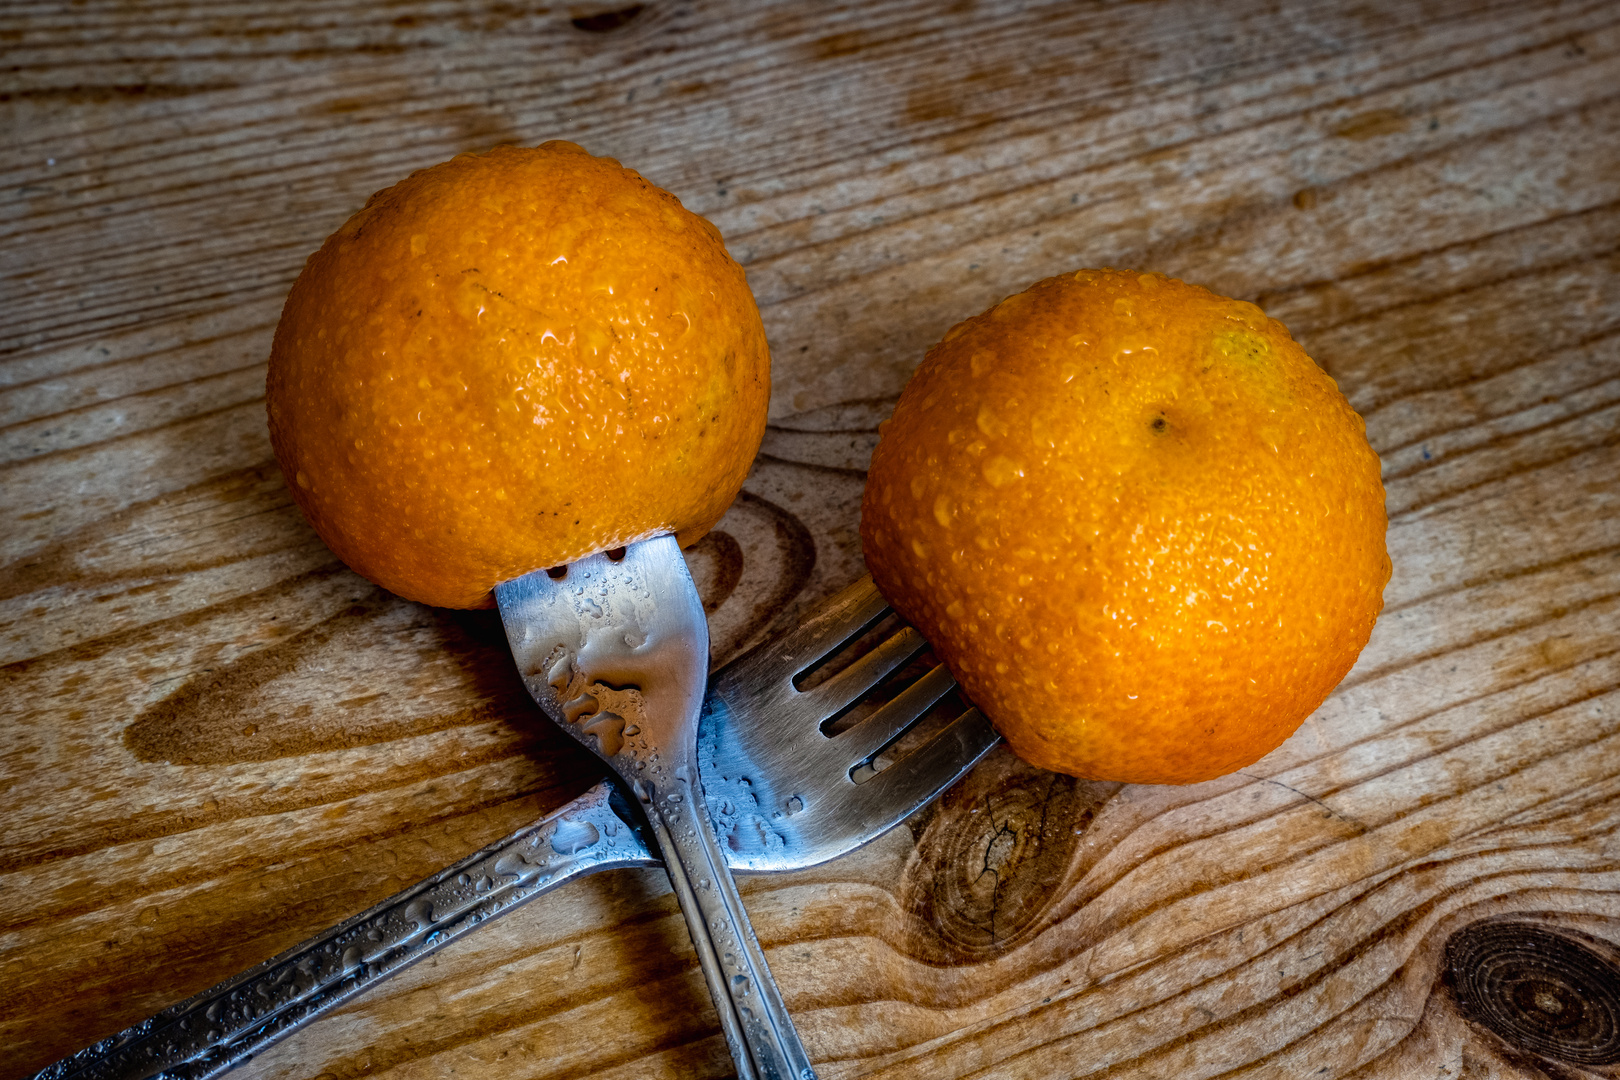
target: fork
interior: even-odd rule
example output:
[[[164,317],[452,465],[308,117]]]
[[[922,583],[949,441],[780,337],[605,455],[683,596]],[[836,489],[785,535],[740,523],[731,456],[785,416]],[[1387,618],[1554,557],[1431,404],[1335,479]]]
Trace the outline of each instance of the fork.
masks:
[[[880,684],[920,654],[926,643],[908,626],[884,635],[872,651],[817,687],[801,692],[795,682],[845,650],[890,613],[868,577],[830,598],[798,628],[751,651],[714,674],[705,707],[698,750],[703,787],[727,863],[737,872],[782,872],[818,865],[869,842],[925,805],[967,771],[1000,740],[983,716],[971,708],[948,716],[942,728],[902,754],[895,746],[954,685],[941,665],[893,690]],[[615,785],[603,781],[563,807],[331,929],[36,1073],[30,1080],[134,1080],[162,1073],[174,1080],[214,1078],[482,925],[561,885],[600,870],[661,865],[638,813]],[[874,693],[885,701],[871,714],[838,733],[822,729],[857,700]],[[895,759],[879,772],[885,753]]]

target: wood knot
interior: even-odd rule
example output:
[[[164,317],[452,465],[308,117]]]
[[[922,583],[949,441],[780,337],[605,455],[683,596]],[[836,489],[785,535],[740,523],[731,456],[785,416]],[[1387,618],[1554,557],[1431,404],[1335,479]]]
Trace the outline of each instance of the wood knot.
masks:
[[[1446,980],[1466,1017],[1494,1033],[1515,1048],[1574,1065],[1607,1065],[1620,1061],[1620,968],[1613,945],[1576,932],[1520,919],[1496,919],[1473,923],[1450,936],[1445,947]]]
[[[906,950],[923,962],[951,965],[1001,955],[1038,932],[1071,876],[1080,838],[1097,811],[1122,785],[1080,780],[1030,767],[1002,747],[992,753],[941,799],[936,812],[919,825],[915,854],[909,862],[901,890],[901,902],[907,917]]]

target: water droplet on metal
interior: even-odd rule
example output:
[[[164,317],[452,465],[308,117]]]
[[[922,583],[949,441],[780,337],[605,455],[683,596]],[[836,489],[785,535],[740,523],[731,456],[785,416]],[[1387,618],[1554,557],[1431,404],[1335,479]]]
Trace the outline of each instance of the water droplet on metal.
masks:
[[[597,843],[600,838],[599,830],[589,821],[571,821],[562,818],[556,824],[551,837],[551,845],[558,854],[572,855]]]
[[[423,929],[431,925],[434,921],[433,903],[429,900],[419,898],[408,905],[405,912],[405,916],[416,923],[416,929]]]

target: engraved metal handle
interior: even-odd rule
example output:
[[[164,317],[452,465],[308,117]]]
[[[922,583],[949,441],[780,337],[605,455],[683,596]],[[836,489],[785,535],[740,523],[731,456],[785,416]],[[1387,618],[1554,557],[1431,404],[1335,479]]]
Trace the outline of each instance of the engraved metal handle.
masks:
[[[475,927],[573,879],[611,868],[659,865],[617,788],[604,781],[551,815],[471,855],[443,871],[283,953],[38,1072],[29,1080],[143,1080],[161,1073],[166,1080],[205,1080],[219,1075]]]
[[[634,788],[665,856],[664,864],[690,930],[705,979],[708,984],[742,1080],[751,1080],[747,1066],[752,1065],[756,1080],[815,1080],[815,1073],[765,959],[715,835],[706,803],[694,778],[698,775],[695,762],[678,765],[658,786],[639,780]],[[734,1044],[739,1033],[743,1046]]]

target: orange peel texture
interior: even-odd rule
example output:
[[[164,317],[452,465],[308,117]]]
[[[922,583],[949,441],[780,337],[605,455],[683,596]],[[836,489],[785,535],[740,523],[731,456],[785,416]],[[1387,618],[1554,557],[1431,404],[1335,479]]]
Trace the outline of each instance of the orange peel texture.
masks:
[[[1037,765],[1082,777],[1145,783],[1190,783],[1245,767],[1281,744],[1343,678],[1368,640],[1390,575],[1380,466],[1360,419],[1331,380],[1277,322],[1254,307],[1163,276],[1100,269],[1048,279],[951,329],[921,363],[880,435],[864,496],[861,529],[866,560],[881,591],[926,637],[1018,754]]]
[[[275,335],[266,389],[272,442],[292,495],[324,541],[354,570],[404,597],[446,607],[486,607],[494,584],[667,531],[690,545],[719,520],[741,487],[764,432],[770,381],[766,337],[743,271],[728,255],[718,230],[638,174],[565,142],[456,157],[377,194],[312,256],[291,290]]]

